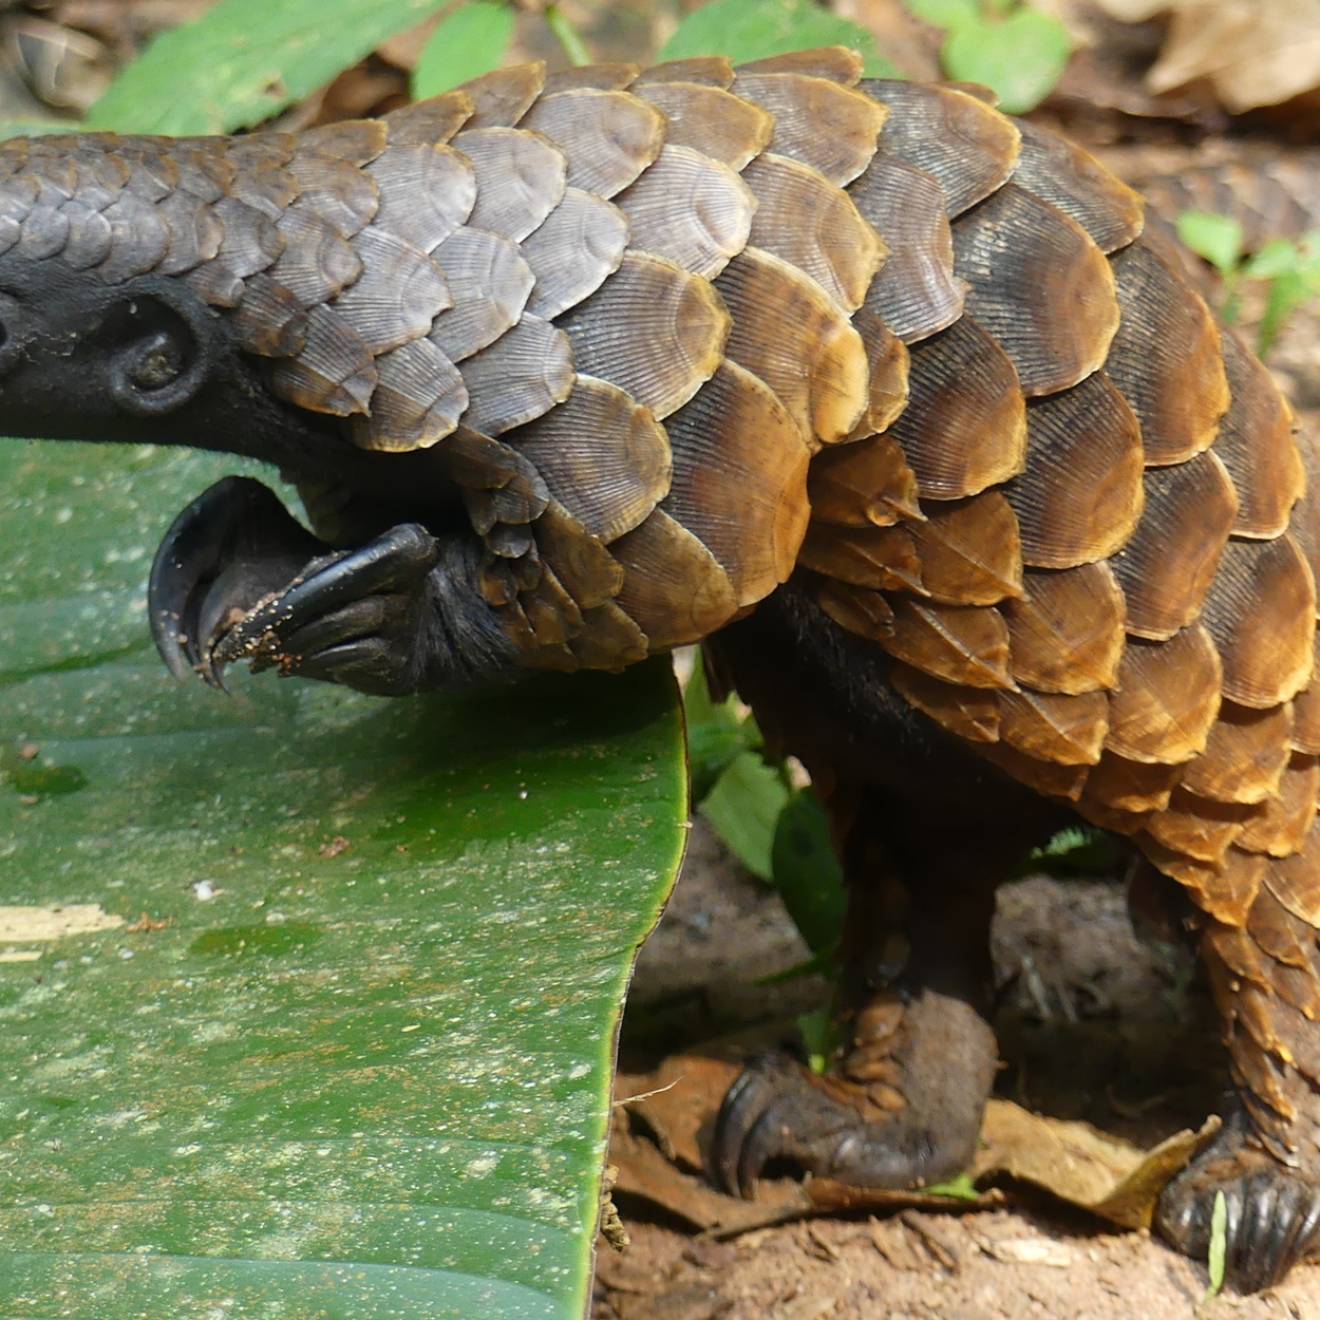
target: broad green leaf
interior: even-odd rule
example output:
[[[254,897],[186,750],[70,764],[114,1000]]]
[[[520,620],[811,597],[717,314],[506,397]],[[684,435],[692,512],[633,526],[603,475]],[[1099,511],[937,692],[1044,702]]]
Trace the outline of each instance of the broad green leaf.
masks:
[[[738,754],[725,769],[699,808],[721,839],[754,875],[768,881],[772,873],[771,853],[778,816],[788,800],[789,792],[779,771],[765,762],[759,753],[749,751]]]
[[[635,948],[656,919],[678,862],[685,805],[680,728],[667,666],[532,684],[475,698],[379,701],[326,686],[236,675],[231,698],[168,679],[146,639],[143,584],[154,543],[176,509],[232,463],[158,450],[0,441],[0,1235],[0,1315],[102,1320],[260,1316],[273,1320],[580,1317],[586,1302],[618,1015]]]
[[[659,58],[667,60],[722,53],[738,63],[803,49],[836,44],[856,49],[863,57],[867,76],[898,77],[898,71],[878,53],[872,33],[856,24],[832,14],[810,0],[713,0],[685,17],[663,49]]]
[[[463,4],[439,24],[423,49],[412,77],[413,96],[422,99],[447,91],[461,83],[499,67],[513,35],[515,16],[512,6],[495,0],[471,0]]]
[[[259,123],[320,88],[375,49],[388,36],[412,26],[447,5],[451,0],[221,0],[200,18],[157,36],[140,58],[128,65],[89,112],[86,127],[132,133],[191,134],[222,133]]]
[[[1242,258],[1244,238],[1241,224],[1231,217],[1207,212],[1189,211],[1181,214],[1177,221],[1177,231],[1180,238],[1191,250],[1214,266],[1222,274],[1227,276],[1235,272]]]
[[[846,897],[842,872],[832,846],[828,821],[814,792],[796,791],[779,815],[772,844],[772,880],[790,915],[813,954],[825,954],[837,946],[844,921]]]
[[[905,0],[906,7],[914,16],[936,27],[951,28],[967,22],[979,22],[983,13],[978,0]]]
[[[1003,19],[986,19],[953,27],[941,51],[942,65],[951,78],[987,85],[1000,96],[1000,108],[1009,114],[1022,114],[1036,107],[1053,89],[1063,72],[1071,51],[1071,40],[1066,28],[1056,19],[1024,7]]]

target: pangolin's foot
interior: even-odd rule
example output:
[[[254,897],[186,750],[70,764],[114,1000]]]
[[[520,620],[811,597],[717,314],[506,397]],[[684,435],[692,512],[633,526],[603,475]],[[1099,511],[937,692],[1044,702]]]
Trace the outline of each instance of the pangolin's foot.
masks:
[[[1251,1141],[1246,1121],[1235,1115],[1212,1144],[1166,1187],[1157,1206],[1156,1224],[1165,1238],[1186,1255],[1206,1262],[1210,1248],[1212,1216],[1217,1193],[1223,1193],[1225,1203],[1226,1276],[1238,1292],[1256,1292],[1281,1281],[1293,1265],[1320,1245],[1320,1184],[1283,1165]]]
[[[437,542],[422,527],[409,523],[392,528],[359,550],[331,553],[288,514],[281,502],[258,481],[231,477],[215,485],[181,513],[166,535],[153,566],[149,595],[153,633],[166,664],[180,677],[193,670],[217,685],[227,665],[248,658],[254,670],[276,667],[281,673],[344,683],[364,691],[393,695],[414,689],[420,669],[424,623],[429,604],[428,577],[438,558]]]
[[[953,1177],[971,1164],[996,1063],[995,1039],[981,1017],[965,1002],[925,989],[909,999],[895,991],[875,997],[853,1019],[851,1043],[829,1073],[821,1076],[778,1054],[754,1060],[728,1091],[717,1120],[712,1153],[716,1177],[730,1194],[750,1195],[765,1165],[783,1159],[815,1174],[862,1186],[900,1188],[927,1186]]]

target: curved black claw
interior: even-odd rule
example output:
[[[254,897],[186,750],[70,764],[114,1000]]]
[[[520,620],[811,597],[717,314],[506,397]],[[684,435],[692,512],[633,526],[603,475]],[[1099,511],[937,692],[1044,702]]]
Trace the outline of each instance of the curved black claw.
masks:
[[[172,674],[182,680],[197,672],[211,685],[221,686],[221,676],[212,663],[212,646],[221,634],[261,600],[284,586],[308,559],[325,548],[290,515],[275,495],[257,480],[230,476],[213,485],[177,515],[157,551],[150,575],[148,593],[150,626],[159,653]]]
[[[1236,1124],[1230,1124],[1209,1147],[1166,1187],[1157,1206],[1156,1224],[1167,1241],[1188,1256],[1205,1262],[1209,1255],[1212,1217],[1217,1192],[1224,1195],[1226,1212],[1226,1277],[1233,1288],[1242,1293],[1256,1292],[1279,1283],[1299,1260],[1313,1252],[1320,1234],[1320,1187],[1247,1143]]]
[[[830,1076],[817,1076],[787,1056],[770,1053],[753,1059],[727,1092],[716,1121],[711,1151],[716,1179],[729,1195],[751,1196],[764,1167],[772,1160],[786,1159],[815,1174],[869,1187],[904,1188],[941,1180],[962,1170],[971,1154],[961,1134],[950,1134],[947,1141],[918,1122],[910,1111],[885,1113],[866,1103],[866,1089]]]
[[[212,655],[218,667],[249,658],[255,671],[276,666],[281,673],[342,683],[367,692],[390,695],[414,690],[425,657],[424,637],[428,611],[433,608],[428,589],[428,575],[439,559],[439,543],[422,526],[402,523],[359,550],[320,557],[306,564],[279,594],[252,609],[216,643]]]

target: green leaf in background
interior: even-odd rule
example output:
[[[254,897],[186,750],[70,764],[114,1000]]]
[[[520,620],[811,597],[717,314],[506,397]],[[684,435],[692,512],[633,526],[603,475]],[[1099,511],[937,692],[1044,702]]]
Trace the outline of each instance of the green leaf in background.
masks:
[[[986,18],[957,24],[950,31],[941,52],[942,65],[952,79],[983,84],[999,94],[1001,110],[1011,114],[1022,114],[1036,107],[1056,85],[1065,68],[1071,52],[1071,40],[1066,28],[1057,20],[1029,8],[1021,8],[1001,19]]]
[[[678,866],[686,807],[680,729],[667,665],[519,688],[467,700],[380,701],[326,686],[236,675],[232,698],[168,679],[147,640],[142,589],[154,543],[176,509],[232,463],[160,450],[1,442],[0,447],[0,1276],[0,1315],[93,1320],[189,1320],[225,1316],[383,1320],[581,1317],[587,1299],[617,1022],[635,948],[656,920]]]
[[[828,820],[814,792],[796,791],[782,810],[775,827],[771,855],[772,880],[794,922],[813,954],[825,954],[837,947],[846,911],[846,896],[843,875],[832,846]]]
[[[851,47],[862,55],[867,76],[898,77],[898,71],[878,53],[872,33],[856,24],[832,14],[810,0],[715,0],[686,15],[659,55],[661,61],[722,53],[738,63],[803,49],[836,44]]]
[[[1210,263],[1224,276],[1230,276],[1236,271],[1242,259],[1244,236],[1241,224],[1231,217],[1201,211],[1187,211],[1177,218],[1177,232],[1182,242],[1199,256]]]
[[[701,814],[709,821],[720,838],[753,875],[768,881],[772,876],[772,848],[778,819],[790,793],[779,770],[767,764],[759,753],[749,751],[738,754],[722,773],[700,807]]]
[[[1297,244],[1285,238],[1268,241],[1243,264],[1243,273],[1246,277],[1267,280],[1294,273],[1299,268],[1300,252]]]
[[[693,802],[702,803],[723,772],[738,755],[761,747],[762,739],[753,717],[740,713],[736,697],[731,696],[719,703],[712,701],[703,663],[698,657],[683,692]]]
[[[491,0],[471,0],[455,10],[439,24],[424,47],[412,76],[413,97],[422,99],[447,91],[461,83],[497,68],[503,61],[514,31],[516,16],[511,5]]]
[[[916,17],[934,26],[949,29],[964,23],[976,23],[981,20],[982,12],[979,0],[905,0],[905,7]]]
[[[130,133],[215,134],[259,123],[320,88],[375,49],[385,38],[412,26],[449,4],[450,0],[221,0],[198,19],[157,36],[140,58],[128,65],[89,112],[85,127]]]

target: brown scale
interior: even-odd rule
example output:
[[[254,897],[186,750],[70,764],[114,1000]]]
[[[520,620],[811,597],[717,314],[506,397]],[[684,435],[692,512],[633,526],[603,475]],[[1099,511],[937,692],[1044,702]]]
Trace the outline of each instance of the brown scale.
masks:
[[[1128,544],[1145,508],[1140,428],[1129,406],[1101,371],[1076,386],[1058,395],[1032,401],[1026,410],[1028,458],[1026,469],[1007,484],[1005,492],[1021,526],[1023,559],[1030,567],[1069,568],[1105,559]]]
[[[666,144],[691,148],[739,172],[769,146],[774,130],[774,118],[759,106],[739,98],[721,88],[694,82],[658,81],[637,86],[634,92],[658,108],[666,117]]]
[[[1018,521],[1007,499],[998,491],[989,491],[961,501],[927,501],[922,521],[912,523],[907,530],[921,565],[921,585],[929,598],[945,604],[992,605],[1009,598],[1020,598],[1024,595],[1022,555]]]
[[[634,82],[640,72],[640,66],[627,62],[611,62],[569,68],[549,73],[546,77],[543,90],[547,94],[586,88],[604,91],[625,90]]]
[[[1118,179],[1081,147],[1034,125],[1025,123],[1018,125],[1022,136],[1020,156],[1013,175],[1014,182],[1077,221],[1106,255],[1131,244],[1143,231],[1143,207],[1139,194]]]
[[[1022,599],[1006,601],[1003,610],[1010,634],[1010,669],[1016,679],[1040,691],[1074,695],[1115,687],[1125,644],[1125,600],[1108,565],[1092,564],[1065,571],[1025,570]]]
[[[994,608],[948,606],[898,595],[891,601],[895,615],[893,632],[882,644],[892,656],[931,676],[977,688],[996,689],[1015,686],[1008,670],[1009,637],[1003,618]]]
[[[861,78],[863,70],[863,59],[857,52],[840,44],[816,49],[788,52],[745,63],[739,67],[741,73],[796,73],[824,79],[850,87],[855,86]]]
[[[1134,636],[1164,641],[1199,617],[1223,556],[1237,514],[1238,502],[1234,487],[1217,455],[1211,451],[1171,467],[1149,469],[1144,476],[1145,512],[1130,539],[1125,538],[1114,547],[1112,565],[1127,602],[1127,628]]]
[[[784,259],[816,281],[847,313],[860,307],[885,254],[885,245],[845,192],[833,187],[816,171],[792,159],[767,152],[749,164],[742,176],[759,202],[750,233],[750,243]]]
[[[611,553],[626,572],[617,603],[644,629],[652,649],[657,651],[699,640],[729,620],[738,608],[732,579],[706,546],[693,534],[662,510],[655,511],[635,530],[625,534],[610,546]]]
[[[1240,704],[1260,708],[1291,699],[1307,684],[1312,672],[1315,629],[1316,587],[1309,567],[1292,538],[1286,534],[1273,541],[1229,541],[1220,569],[1205,601],[1204,620],[1223,660],[1225,695]]]
[[[729,315],[710,284],[661,259],[628,252],[618,269],[596,292],[556,322],[568,334],[577,370],[611,381],[663,419],[692,398],[720,364],[729,330]],[[653,350],[639,357],[635,349],[640,342],[650,342]]]
[[[740,97],[760,106],[770,114],[775,124],[769,150],[812,167],[836,186],[846,185],[864,171],[871,160],[888,113],[884,106],[866,95],[831,80],[794,72],[762,72],[742,69],[730,90]]]
[[[891,332],[910,344],[946,328],[961,316],[966,298],[966,283],[955,276],[952,233],[945,207],[944,193],[936,179],[900,158],[881,153],[849,188],[849,194],[862,212],[883,236],[890,252],[870,288],[864,305],[884,322]]]
[[[1320,767],[1313,756],[1294,754],[1282,775],[1277,794],[1266,801],[1263,810],[1249,822],[1237,841],[1240,847],[1250,851],[1261,851],[1277,857],[1286,857],[1301,849],[1312,826],[1317,809],[1317,798],[1320,793]]]
[[[912,705],[933,719],[949,732],[973,742],[991,744],[997,742],[1001,735],[1004,694],[942,681],[921,670],[900,663],[893,666],[890,673],[890,682]]]
[[[1103,365],[1120,320],[1111,265],[1080,225],[1031,193],[1009,182],[953,226],[956,274],[970,283],[967,310],[1001,344],[1016,368],[1023,391],[1029,396],[1050,394],[1075,384]]]
[[[1122,316],[1104,368],[1132,406],[1141,422],[1147,464],[1178,464],[1210,447],[1229,404],[1228,384],[1219,346],[1219,331],[1203,301],[1185,280],[1140,240],[1112,257]]]
[[[471,112],[464,125],[469,128],[514,127],[522,118],[545,86],[546,74],[544,62],[536,62],[496,70],[465,83],[460,90],[471,101]]]
[[[1320,672],[1320,630],[1318,630],[1313,649],[1312,677],[1310,683],[1293,701],[1294,722],[1291,740],[1294,749],[1311,754],[1320,754],[1320,681],[1316,680]]]
[[[758,377],[727,361],[692,401],[665,421],[674,458],[671,490],[659,506],[700,539],[730,576],[739,606],[762,598],[790,576],[807,523],[806,480],[809,451],[796,426],[773,392]],[[737,524],[728,515],[733,507],[741,509]]]
[[[587,298],[618,268],[628,243],[628,223],[622,212],[609,201],[570,187],[552,214],[519,246],[519,253],[534,277],[527,308],[533,313],[551,320]]]
[[[798,563],[835,581],[865,588],[924,593],[920,560],[908,527],[892,526],[838,527],[815,521],[809,528],[798,555]]]
[[[1290,758],[1293,727],[1292,706],[1280,704],[1262,709],[1254,709],[1226,700],[1222,704],[1205,749],[1187,768],[1182,782],[1190,791],[1218,801],[1253,804],[1263,802],[1275,794]]]
[[[894,437],[881,434],[826,451],[814,459],[810,467],[808,493],[814,522],[853,527],[890,526],[900,521],[918,522],[925,517],[919,504],[916,479]]]
[[[1223,463],[1238,494],[1238,515],[1232,531],[1238,536],[1265,539],[1276,537],[1287,529],[1292,507],[1301,496],[1305,482],[1304,470],[1293,438],[1294,426],[1291,410],[1261,363],[1250,353],[1239,334],[1230,328],[1222,331],[1222,350],[1231,396],[1230,408],[1221,421],[1213,452]]]
[[[911,360],[907,347],[899,337],[893,333],[875,313],[863,308],[853,315],[853,325],[862,336],[870,379],[867,404],[850,439],[860,439],[889,429],[906,408],[909,398]]]
[[[898,156],[938,181],[944,192],[948,214],[952,220],[999,189],[1013,173],[1020,152],[1020,134],[1014,123],[976,98],[956,89],[890,80],[864,80],[860,88],[889,107],[890,116],[881,139],[880,151]]]
[[[756,204],[754,197],[735,171],[691,149],[666,144],[650,169],[615,199],[628,222],[631,249],[666,258],[693,274],[712,279],[746,246]]]
[[[670,488],[671,456],[667,433],[651,412],[615,386],[586,376],[579,376],[567,401],[536,420],[507,433],[503,439],[530,460],[569,510],[591,534],[609,543],[640,524]]]
[[[654,106],[628,93],[585,88],[543,96],[519,122],[520,127],[543,135],[560,149],[568,163],[567,184],[608,199],[625,189],[657,158],[664,143],[665,118]]]
[[[1112,694],[1107,749],[1130,760],[1173,765],[1187,761],[1204,750],[1221,703],[1223,668],[1209,632],[1199,624],[1187,627],[1166,642],[1152,643],[1133,638],[1125,649],[1117,674],[1117,690]]]
[[[714,283],[731,316],[732,326],[725,351],[729,359],[750,370],[771,387],[809,440],[830,444],[845,438],[856,424],[867,397],[869,375],[866,346],[854,326],[820,287],[794,266],[769,253],[751,247],[737,255]]]
[[[1094,768],[1087,773],[1084,788],[1079,801],[1083,814],[1103,828],[1122,834],[1134,834],[1141,828],[1149,814],[1166,808],[1182,774],[1180,765],[1134,760],[1107,749]]]
[[[874,641],[879,641],[892,634],[894,615],[893,608],[882,593],[871,589],[855,588],[831,578],[822,578],[815,584],[815,599],[825,614],[850,632]]]
[[[1024,470],[1027,447],[1027,411],[1012,364],[1003,349],[968,315],[938,335],[910,348],[909,404],[888,431],[902,447],[916,476],[923,498],[952,499],[973,495]]]
[[[1109,698],[1102,691],[1074,696],[1040,693],[1023,687],[1016,692],[1003,692],[1000,697],[1000,738],[1010,747],[1037,760],[1071,766],[1096,764],[1101,758],[1109,725]]]
[[[1261,814],[1261,808],[1246,804],[1220,802],[1198,797],[1180,785],[1171,795],[1166,808],[1148,820],[1146,829],[1150,837],[1163,847],[1193,860],[1218,865],[1223,864],[1229,846],[1235,843],[1242,847],[1242,837],[1254,817]]]

